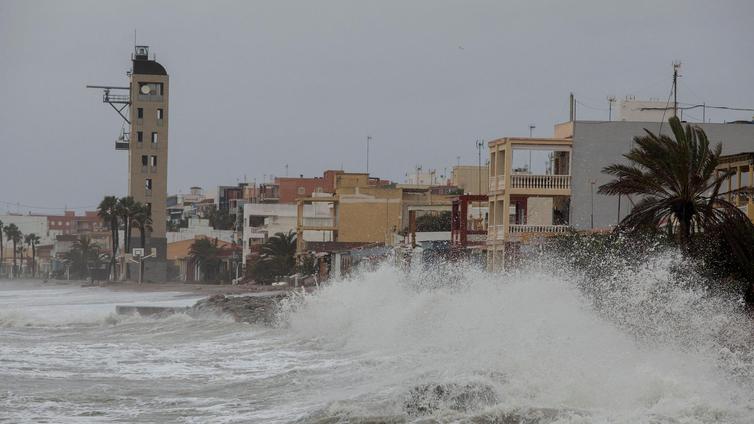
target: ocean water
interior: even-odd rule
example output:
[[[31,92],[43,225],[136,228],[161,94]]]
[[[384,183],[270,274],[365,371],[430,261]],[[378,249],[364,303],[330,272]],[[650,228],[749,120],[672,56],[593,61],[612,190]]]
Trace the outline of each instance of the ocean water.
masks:
[[[585,294],[574,276],[540,267],[497,276],[459,265],[405,270],[387,265],[332,284],[284,306],[274,328],[237,323],[222,317],[176,315],[161,319],[115,316],[115,304],[188,305],[197,299],[174,293],[134,293],[18,282],[0,282],[0,422],[96,423],[119,422],[154,423],[337,423],[341,422],[612,423],[754,423],[754,367],[752,357],[754,325],[736,300],[715,296],[698,287],[674,280],[674,257],[662,257],[624,275],[612,276],[609,289],[599,295]]]

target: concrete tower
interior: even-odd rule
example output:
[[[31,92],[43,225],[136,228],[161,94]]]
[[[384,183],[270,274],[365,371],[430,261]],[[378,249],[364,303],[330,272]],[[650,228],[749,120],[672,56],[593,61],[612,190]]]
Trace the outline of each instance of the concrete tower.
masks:
[[[156,257],[145,261],[144,281],[166,281],[166,216],[169,110],[169,77],[164,67],[154,60],[149,60],[149,46],[136,46],[132,62],[132,70],[130,74],[129,94],[130,102],[129,110],[130,132],[128,171],[128,192],[135,200],[144,204],[150,209],[153,223],[153,228],[147,239],[147,255],[152,248],[156,249]],[[131,246],[139,246],[139,232],[135,228]]]
[[[152,229],[146,237],[146,255],[143,279],[147,281],[161,282],[166,280],[167,269],[166,262],[166,217],[167,181],[169,78],[164,67],[154,60],[149,60],[149,46],[135,46],[135,51],[132,57],[132,68],[128,75],[130,80],[128,86],[115,86],[87,85],[88,88],[103,89],[103,103],[109,104],[129,126],[129,132],[122,131],[120,137],[115,143],[115,149],[128,151],[128,195],[149,208],[152,220]],[[134,229],[130,246],[135,247],[140,246],[140,235],[138,229]],[[138,267],[134,263],[132,267],[138,272]],[[129,254],[133,252],[121,252]]]

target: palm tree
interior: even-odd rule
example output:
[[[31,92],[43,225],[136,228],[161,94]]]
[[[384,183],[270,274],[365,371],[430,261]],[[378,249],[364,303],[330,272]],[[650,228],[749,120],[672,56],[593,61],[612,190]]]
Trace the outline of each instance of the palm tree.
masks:
[[[132,196],[128,196],[118,199],[117,208],[118,215],[124,225],[124,249],[127,254],[131,251],[132,219],[134,215],[138,212],[138,202],[136,202]],[[126,264],[125,271],[125,278],[129,280],[130,276],[129,268]]]
[[[36,277],[36,245],[39,245],[40,237],[33,233],[31,233],[26,235],[24,239],[25,243],[31,247],[32,253],[32,278]]]
[[[140,240],[140,247],[146,249],[146,242],[147,234],[153,230],[153,222],[151,216],[151,212],[147,206],[137,202],[135,208],[135,212],[132,218],[132,225],[139,230]]]
[[[296,243],[296,233],[291,230],[287,234],[280,232],[269,238],[266,243],[262,246],[261,251],[262,260],[272,266],[277,276],[290,274],[293,270],[295,265]]]
[[[89,236],[81,235],[78,239],[74,241],[72,248],[66,255],[66,258],[70,260],[75,271],[80,276],[85,276],[89,277],[90,264],[95,263],[99,260],[99,247]]]
[[[5,227],[5,233],[7,238],[12,242],[13,250],[13,258],[11,274],[15,279],[16,273],[17,245],[22,239],[22,233],[15,224],[12,223]]]
[[[146,250],[146,246],[147,234],[153,230],[152,225],[153,224],[151,216],[151,212],[148,206],[137,202],[135,214],[132,218],[132,225],[138,229],[139,229],[140,243],[140,247]],[[144,262],[140,260],[140,275],[143,275],[144,271]]]
[[[719,143],[712,149],[704,131],[698,126],[686,125],[685,130],[678,117],[670,117],[669,122],[674,138],[664,135],[656,135],[645,129],[647,135],[634,138],[635,147],[625,156],[630,165],[615,164],[604,168],[603,172],[617,178],[599,187],[599,194],[637,196],[642,199],[636,204],[630,214],[621,221],[620,227],[625,229],[654,228],[665,225],[669,234],[675,235],[683,248],[688,249],[693,233],[718,228],[731,219],[739,220],[746,217],[739,209],[719,196],[721,184],[731,175],[726,172],[716,172],[722,148]]]
[[[2,276],[4,260],[4,247],[3,232],[4,228],[3,223],[0,219],[0,276]]]
[[[119,243],[118,230],[118,200],[116,196],[105,196],[98,206],[98,216],[103,220],[106,225],[109,225],[111,233],[112,248],[112,252],[109,265],[108,274],[112,277],[115,267],[115,260],[117,253]]]
[[[213,242],[206,238],[195,239],[189,250],[189,255],[199,267],[205,280],[210,279],[214,279],[219,270],[221,261],[220,257],[224,249],[218,246],[218,242],[216,238]]]

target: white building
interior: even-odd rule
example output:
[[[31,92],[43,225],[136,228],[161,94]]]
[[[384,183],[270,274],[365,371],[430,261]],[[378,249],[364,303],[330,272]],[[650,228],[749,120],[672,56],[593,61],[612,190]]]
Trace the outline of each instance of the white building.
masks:
[[[652,99],[648,100],[636,100],[632,98],[627,98],[619,103],[619,121],[642,122],[661,122],[666,121],[673,114],[672,103],[669,104],[664,101]]]
[[[33,233],[40,237],[39,245],[50,245],[54,243],[56,236],[63,233],[59,230],[50,230],[47,216],[35,215],[7,214],[0,215],[0,219],[4,226],[15,224],[24,236]],[[7,238],[3,233],[3,242],[7,243]]]
[[[284,233],[291,231],[296,231],[297,209],[297,204],[276,204],[254,203],[244,205],[243,220],[243,261],[245,266],[247,256],[251,253],[251,247],[256,244],[263,244],[270,237],[279,232]],[[304,226],[332,226],[331,205],[324,203],[304,204]],[[305,241],[332,241],[332,233],[328,231],[304,231],[304,237]]]

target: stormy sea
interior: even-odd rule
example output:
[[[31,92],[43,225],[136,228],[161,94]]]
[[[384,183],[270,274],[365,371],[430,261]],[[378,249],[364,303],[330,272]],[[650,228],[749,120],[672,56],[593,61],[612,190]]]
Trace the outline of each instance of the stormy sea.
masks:
[[[382,423],[421,422],[532,423],[754,423],[754,324],[736,298],[712,293],[704,287],[677,280],[677,257],[663,255],[586,289],[580,276],[541,265],[493,275],[471,266],[444,265],[407,268],[386,264],[319,287],[311,294],[292,296],[280,305],[274,325],[239,323],[220,315],[192,316],[181,313],[159,318],[115,315],[115,305],[189,306],[200,297],[183,293],[134,293],[28,281],[0,281],[0,422],[15,423]]]

